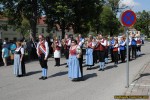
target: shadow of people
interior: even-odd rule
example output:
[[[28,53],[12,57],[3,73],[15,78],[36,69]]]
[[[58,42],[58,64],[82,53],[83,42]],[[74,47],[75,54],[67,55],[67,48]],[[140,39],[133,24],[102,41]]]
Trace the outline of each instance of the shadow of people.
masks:
[[[108,69],[117,68],[113,65],[109,65],[111,66],[106,66],[105,70],[110,70]]]
[[[81,81],[84,81],[91,78],[97,77],[97,74],[95,73],[91,73],[93,74],[88,74],[84,75]]]
[[[68,74],[68,71],[63,71],[65,72],[59,72],[48,77],[49,78],[60,76]]]
[[[29,76],[43,72],[41,71],[33,71],[35,72],[30,72],[26,73],[25,77],[26,76]]]
[[[150,76],[150,73],[142,73],[144,74],[140,74],[140,76],[134,80],[132,81],[134,82],[138,80],[143,77],[148,76]]]
[[[59,65],[62,66],[67,65],[67,63],[66,63],[62,64]]]
[[[94,66],[90,68],[92,69],[90,70],[97,69],[99,68],[99,66]]]

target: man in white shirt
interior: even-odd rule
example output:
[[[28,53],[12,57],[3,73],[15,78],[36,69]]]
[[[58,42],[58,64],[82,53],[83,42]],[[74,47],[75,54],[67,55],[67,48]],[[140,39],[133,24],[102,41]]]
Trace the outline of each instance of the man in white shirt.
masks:
[[[39,43],[37,45],[37,54],[39,58],[39,61],[42,68],[42,77],[38,78],[43,80],[47,79],[47,68],[48,70],[47,62],[49,51],[48,43],[45,39],[43,35],[39,35]]]

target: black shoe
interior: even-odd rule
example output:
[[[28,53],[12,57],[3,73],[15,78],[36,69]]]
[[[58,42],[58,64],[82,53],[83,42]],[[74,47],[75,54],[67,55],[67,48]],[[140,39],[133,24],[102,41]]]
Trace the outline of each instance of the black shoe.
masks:
[[[40,80],[44,78],[43,76],[39,78]]]
[[[104,69],[101,70],[104,71]]]
[[[87,70],[91,70],[91,68],[87,68]]]
[[[99,71],[103,70],[101,69],[97,70]]]
[[[68,66],[67,64],[66,69]]]
[[[48,77],[43,77],[43,80],[46,80],[47,78]]]

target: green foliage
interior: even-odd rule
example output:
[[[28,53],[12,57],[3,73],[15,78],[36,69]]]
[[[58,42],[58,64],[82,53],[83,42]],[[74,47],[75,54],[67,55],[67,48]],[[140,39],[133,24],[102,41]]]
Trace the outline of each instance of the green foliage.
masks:
[[[100,19],[102,24],[100,25],[102,25],[101,28],[103,30],[101,30],[104,34],[105,35],[110,35],[108,34],[113,35],[114,34],[118,34],[118,30],[120,25],[120,23],[110,8],[111,7],[105,6],[104,5],[103,10],[101,14]]]
[[[149,36],[150,30],[149,32],[150,20],[150,13],[145,11],[141,11],[143,12],[138,12],[137,15],[137,21],[135,25],[135,27],[139,32],[140,30],[142,34],[143,33],[149,37],[150,35]]]
[[[65,33],[65,29],[68,29],[71,25],[73,28],[75,33],[79,33],[84,34],[88,33],[89,31],[93,31],[94,33],[98,33],[102,31],[103,33],[108,34],[117,34],[118,32],[118,28],[120,25],[118,19],[116,18],[116,14],[119,0],[2,0],[3,10],[0,10],[6,13],[4,14],[10,19],[9,23],[14,25],[18,28],[17,30],[24,34],[28,32],[25,32],[30,29],[32,30],[33,36],[34,38],[36,35],[36,31],[37,19],[41,17],[42,14],[46,15],[46,20],[45,22],[48,26],[48,32],[49,32],[54,29],[55,25],[59,24],[62,30],[63,37]]]

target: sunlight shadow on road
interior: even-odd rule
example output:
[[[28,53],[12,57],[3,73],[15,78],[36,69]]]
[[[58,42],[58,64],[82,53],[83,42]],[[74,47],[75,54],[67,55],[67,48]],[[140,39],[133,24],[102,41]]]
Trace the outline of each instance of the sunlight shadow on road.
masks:
[[[59,72],[48,77],[49,78],[60,76],[62,76],[68,74],[68,71],[63,71],[65,72]]]
[[[28,76],[29,76],[43,72],[41,71],[31,71],[33,72],[29,72],[25,75]]]

